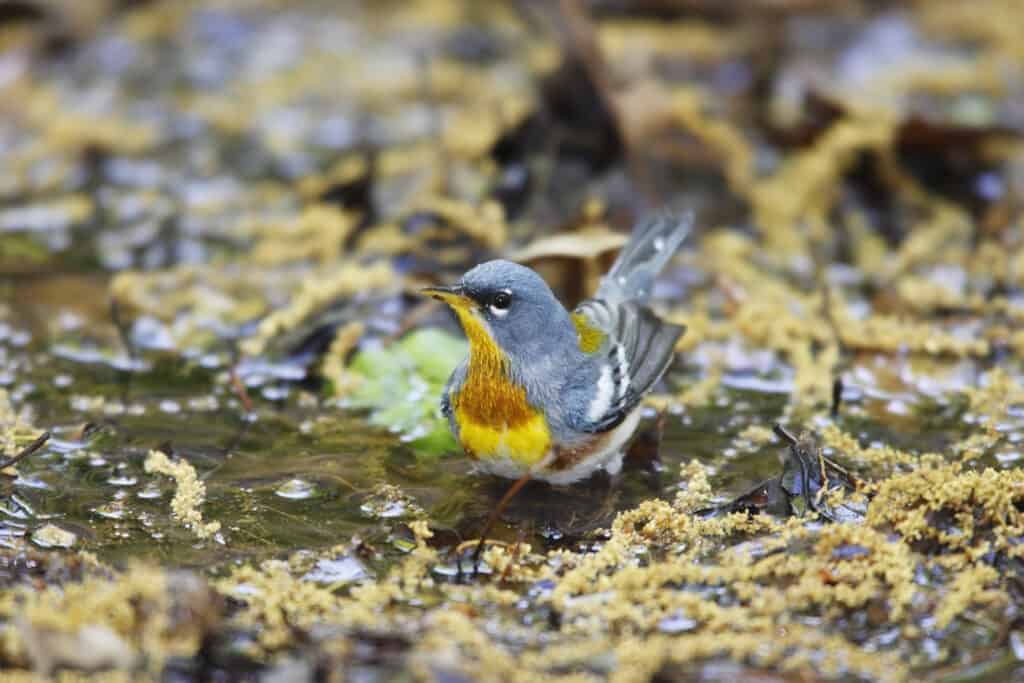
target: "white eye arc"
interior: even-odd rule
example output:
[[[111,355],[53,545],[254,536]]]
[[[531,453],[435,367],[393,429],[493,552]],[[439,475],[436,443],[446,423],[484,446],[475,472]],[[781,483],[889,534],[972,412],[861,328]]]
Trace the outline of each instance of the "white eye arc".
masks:
[[[511,290],[501,290],[493,296],[489,304],[488,309],[491,314],[497,318],[504,318],[508,314],[511,304]]]

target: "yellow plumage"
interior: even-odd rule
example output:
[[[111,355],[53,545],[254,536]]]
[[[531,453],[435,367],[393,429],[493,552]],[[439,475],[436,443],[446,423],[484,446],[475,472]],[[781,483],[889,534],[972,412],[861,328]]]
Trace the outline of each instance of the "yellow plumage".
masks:
[[[574,313],[570,316],[577,331],[580,350],[588,354],[596,352],[604,342],[606,338],[606,334],[601,330],[591,326],[584,315],[579,313]]]
[[[551,437],[544,414],[528,404],[524,388],[509,381],[507,371],[508,359],[495,343],[483,323],[465,306],[453,305],[470,342],[470,356],[465,383],[451,399],[459,429],[459,440],[464,449],[476,458],[485,459],[506,457],[529,467],[542,460],[551,448]]]
[[[456,416],[459,426],[459,438],[463,448],[481,459],[507,457],[516,462],[531,466],[543,459],[550,447],[550,436],[545,418],[539,413],[522,425],[511,427],[496,427],[478,422],[465,411],[457,409]]]

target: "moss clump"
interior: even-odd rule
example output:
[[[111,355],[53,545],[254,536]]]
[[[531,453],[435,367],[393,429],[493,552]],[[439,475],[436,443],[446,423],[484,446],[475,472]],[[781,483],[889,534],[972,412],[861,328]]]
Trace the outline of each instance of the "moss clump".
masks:
[[[175,480],[176,488],[171,504],[172,515],[194,533],[197,538],[204,540],[216,536],[222,527],[218,521],[204,522],[202,513],[199,509],[205,501],[206,493],[205,484],[199,480],[195,469],[185,459],[173,463],[163,452],[151,450],[145,461],[144,466],[146,472],[163,474],[171,477]]]
[[[32,425],[32,411],[26,406],[17,411],[11,402],[10,395],[6,389],[0,388],[0,457],[4,460],[13,456],[24,446],[36,439],[41,432]]]
[[[35,670],[46,675],[60,668],[128,671],[140,676],[158,674],[169,657],[189,657],[195,655],[204,636],[219,622],[221,603],[200,578],[185,572],[170,574],[158,568],[135,564],[122,573],[112,573],[95,566],[83,579],[37,590],[28,588],[6,592],[0,602],[0,613],[5,619],[0,651],[7,662],[30,663]]]

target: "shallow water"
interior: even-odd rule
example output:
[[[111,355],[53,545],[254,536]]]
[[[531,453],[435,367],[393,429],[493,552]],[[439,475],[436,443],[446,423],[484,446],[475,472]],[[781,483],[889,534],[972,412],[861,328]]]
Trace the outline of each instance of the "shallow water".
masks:
[[[1024,234],[1019,69],[1019,7],[993,0],[966,18],[955,2],[923,4],[893,14],[866,2],[855,19],[825,3],[768,3],[774,10],[700,3],[622,18],[618,3],[598,3],[584,25],[609,63],[604,83],[544,9],[444,0],[359,5],[221,1],[209,3],[151,2],[101,19],[68,13],[63,39],[0,14],[0,427],[20,448],[43,428],[53,435],[45,447],[0,477],[0,667],[88,669],[73,638],[97,619],[122,641],[111,646],[152,655],[156,672],[189,680],[225,678],[292,664],[313,673],[345,670],[370,680],[581,677],[587,680],[1024,680],[1019,469],[1024,458]],[[441,389],[420,357],[379,383],[369,409],[353,409],[359,358],[426,328],[458,333],[452,317],[415,294],[485,259],[531,250],[548,255],[531,260],[567,304],[587,294],[614,254],[595,248],[644,212],[663,207],[697,208],[699,224],[656,289],[658,310],[691,328],[659,393],[664,413],[648,408],[622,473],[559,488],[533,482],[512,502],[491,534],[495,548],[479,575],[468,573],[459,543],[474,540],[511,482],[477,475],[467,456],[423,440]],[[737,498],[758,512],[756,485],[778,481],[793,453],[765,431],[778,421],[793,433],[833,434],[822,452],[890,505],[867,522],[718,514]],[[145,470],[153,449],[192,466],[206,490],[197,510],[220,530],[204,540],[178,518],[174,479]],[[195,605],[145,592],[151,583],[187,576],[201,585]],[[178,656],[156,614],[200,630]],[[58,600],[80,584],[98,596],[94,617]],[[785,493],[794,510],[831,504],[808,490]],[[63,664],[26,651],[59,651],[53,633],[69,638]],[[842,379],[841,405],[830,415],[829,386]],[[461,342],[443,342],[429,360],[449,359]],[[704,473],[710,491],[684,501]],[[127,622],[118,607],[146,604]],[[882,490],[896,476],[907,491]],[[131,657],[114,667],[143,671]]]

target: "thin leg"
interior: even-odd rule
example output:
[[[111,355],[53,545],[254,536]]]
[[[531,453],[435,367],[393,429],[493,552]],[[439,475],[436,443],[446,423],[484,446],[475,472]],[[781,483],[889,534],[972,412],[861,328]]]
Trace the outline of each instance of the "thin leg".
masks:
[[[517,493],[532,479],[532,470],[528,472],[515,481],[499,502],[490,515],[481,534],[481,536],[473,555],[473,570],[475,574],[478,568],[479,560],[488,536],[493,526],[497,521],[504,510]]]

